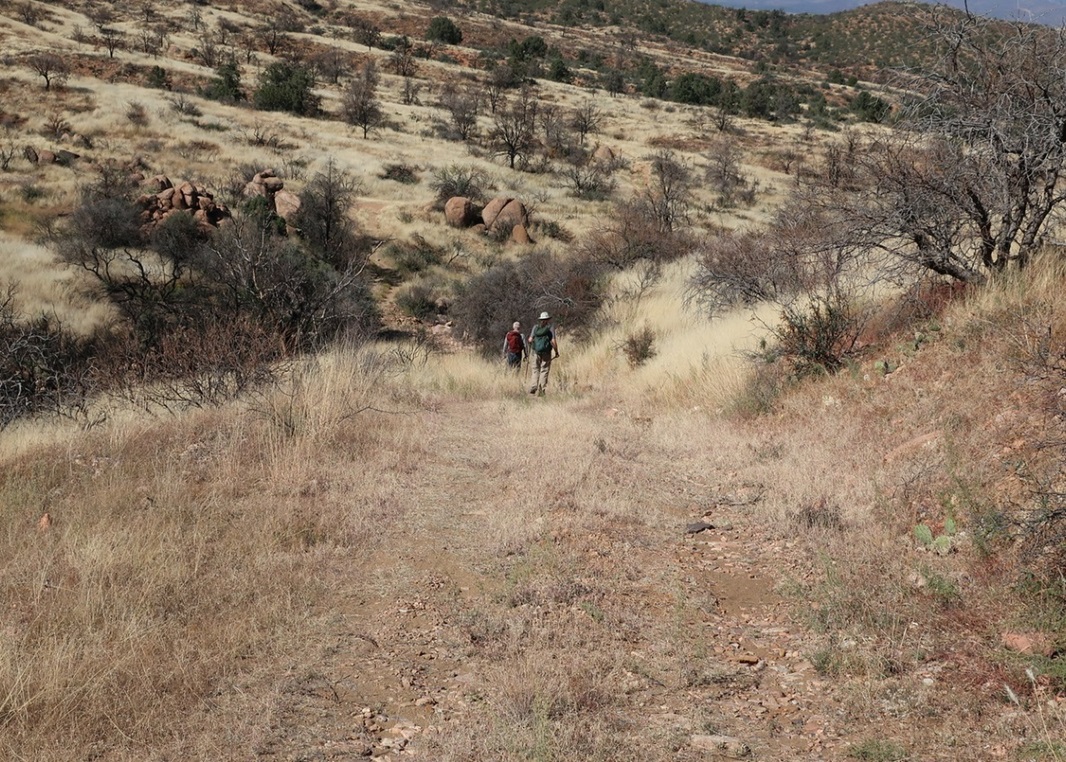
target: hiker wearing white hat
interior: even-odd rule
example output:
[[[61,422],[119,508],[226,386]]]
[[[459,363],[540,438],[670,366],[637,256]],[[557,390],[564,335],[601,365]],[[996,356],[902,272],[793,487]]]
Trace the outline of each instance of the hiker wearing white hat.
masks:
[[[551,364],[553,359],[559,356],[557,342],[554,327],[550,324],[551,316],[545,311],[540,313],[537,324],[533,328],[528,339],[532,371],[529,393],[543,396],[547,383]]]

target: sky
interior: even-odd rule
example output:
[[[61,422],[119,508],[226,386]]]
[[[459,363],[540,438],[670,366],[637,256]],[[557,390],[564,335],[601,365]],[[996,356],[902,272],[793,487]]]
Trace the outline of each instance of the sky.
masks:
[[[1066,23],[1066,0],[969,0],[968,9],[976,14],[1012,20],[1018,19],[1058,27]],[[713,4],[729,7],[742,7],[754,10],[779,9],[789,13],[830,13],[862,6],[870,3],[861,0],[702,0]],[[964,0],[946,0],[945,4],[960,8],[964,8]]]

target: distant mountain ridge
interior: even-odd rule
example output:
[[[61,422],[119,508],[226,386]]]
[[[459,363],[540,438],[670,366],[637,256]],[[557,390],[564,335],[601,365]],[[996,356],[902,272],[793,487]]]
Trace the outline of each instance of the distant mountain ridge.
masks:
[[[1020,20],[1059,28],[1066,22],[1066,1],[1060,2],[1053,0],[949,0],[943,4],[979,15],[1008,20]],[[732,8],[746,8],[752,10],[780,10],[792,14],[828,14],[851,10],[875,3],[858,0],[718,0],[712,3],[705,0],[697,0],[709,4]]]

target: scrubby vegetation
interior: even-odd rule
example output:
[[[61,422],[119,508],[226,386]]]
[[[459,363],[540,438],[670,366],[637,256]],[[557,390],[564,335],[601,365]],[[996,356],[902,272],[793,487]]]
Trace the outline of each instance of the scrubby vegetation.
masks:
[[[957,759],[961,743],[1006,757],[1058,759],[1066,720],[1062,390],[1066,329],[1057,307],[1066,277],[1059,252],[1064,123],[1061,34],[889,3],[830,17],[798,17],[677,2],[545,0],[386,5],[303,1],[291,4],[5,4],[0,26],[8,63],[0,82],[0,591],[0,750],[11,759],[397,758],[410,752],[441,760],[701,758],[716,753],[772,759]],[[561,347],[543,400],[501,362],[503,336],[517,320],[526,337],[540,312],[549,312]]]

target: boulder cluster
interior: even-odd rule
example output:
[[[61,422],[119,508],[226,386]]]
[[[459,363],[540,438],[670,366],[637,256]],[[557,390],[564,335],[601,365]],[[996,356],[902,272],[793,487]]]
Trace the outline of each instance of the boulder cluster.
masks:
[[[176,186],[167,176],[160,174],[148,179],[141,178],[139,182],[147,192],[139,196],[135,201],[141,209],[142,225],[148,232],[170,216],[179,212],[189,212],[200,225],[206,228],[216,228],[222,220],[230,217],[230,211],[223,203],[215,201],[214,196],[201,185],[186,181]],[[131,174],[131,180],[137,181],[139,173]]]
[[[44,149],[39,150],[28,145],[23,148],[23,155],[27,162],[31,164],[44,165],[55,164],[68,165],[80,158],[79,154],[63,149],[55,151]]]
[[[206,228],[217,228],[221,222],[232,216],[229,208],[201,185],[187,181],[176,184],[163,174],[147,178],[138,170],[144,165],[136,159],[129,167],[129,182],[146,190],[135,201],[142,211],[142,223],[146,233],[172,214],[179,212],[190,212],[197,222]],[[268,169],[256,174],[245,186],[242,193],[245,198],[261,197],[267,200],[270,208],[291,226],[300,207],[300,200],[298,196],[284,189],[284,182]]]
[[[451,198],[446,202],[444,211],[446,222],[453,227],[468,228],[495,236],[509,236],[512,241],[523,244],[533,243],[529,233],[529,214],[524,205],[512,197],[501,196],[494,199],[482,208],[477,206],[470,198],[460,196]]]

